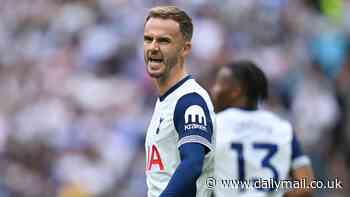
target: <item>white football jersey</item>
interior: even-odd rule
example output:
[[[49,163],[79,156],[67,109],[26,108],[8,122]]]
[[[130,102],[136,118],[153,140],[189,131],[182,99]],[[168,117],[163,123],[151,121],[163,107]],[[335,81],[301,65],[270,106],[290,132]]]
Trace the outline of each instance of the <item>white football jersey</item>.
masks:
[[[267,111],[261,110],[250,111],[237,108],[229,108],[217,114],[217,126],[218,128],[216,142],[215,165],[215,176],[217,183],[215,193],[215,197],[229,197],[233,196],[246,197],[275,197],[283,195],[283,191],[272,188],[258,188],[250,187],[243,189],[239,187],[233,187],[233,185],[223,185],[222,180],[230,180],[241,181],[248,180],[252,181],[261,180],[287,180],[291,169],[295,169],[304,165],[309,165],[309,160],[302,152],[299,144],[293,132],[291,124],[287,121],[281,119],[272,113]]]
[[[216,129],[213,105],[207,92],[189,75],[170,88],[163,96],[158,98],[155,108],[146,136],[145,146],[146,150],[146,172],[148,192],[148,197],[158,197],[166,187],[176,169],[180,163],[180,158],[179,147],[184,144],[193,142],[202,144],[207,148],[208,152],[205,156],[201,175],[197,180],[197,184],[196,196],[205,197],[209,196],[213,192],[206,188],[205,183],[206,177],[213,176],[214,168],[215,132]]]

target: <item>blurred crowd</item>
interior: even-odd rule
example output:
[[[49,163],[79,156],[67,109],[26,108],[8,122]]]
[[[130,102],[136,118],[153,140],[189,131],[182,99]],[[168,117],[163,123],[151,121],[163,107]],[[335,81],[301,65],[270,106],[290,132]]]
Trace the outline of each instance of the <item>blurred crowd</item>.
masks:
[[[350,160],[350,15],[350,0],[192,0],[0,0],[0,197],[104,197],[145,196],[146,190],[144,170],[145,163],[144,148],[144,137],[157,96],[157,91],[145,71],[143,56],[143,26],[148,9],[156,5],[174,4],[184,9],[193,17],[194,29],[193,50],[186,64],[193,75],[205,88],[210,88],[219,67],[232,60],[246,58],[254,60],[267,74],[270,81],[270,98],[263,107],[270,109],[292,122],[306,153],[311,157],[317,179],[340,179],[346,187],[342,190],[320,191],[315,196],[349,196]]]

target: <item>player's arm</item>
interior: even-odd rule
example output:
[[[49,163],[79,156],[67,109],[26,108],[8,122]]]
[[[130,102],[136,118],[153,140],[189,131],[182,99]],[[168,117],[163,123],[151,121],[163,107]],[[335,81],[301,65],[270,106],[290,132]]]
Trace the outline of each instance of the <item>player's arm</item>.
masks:
[[[292,179],[293,180],[297,180],[301,181],[301,180],[305,179],[306,184],[304,185],[308,186],[314,179],[314,176],[310,161],[308,157],[302,153],[302,150],[297,138],[295,134],[293,134],[292,145],[292,165],[290,174]],[[312,189],[310,188],[295,188],[292,191],[285,193],[284,197],[311,197],[312,195]]]
[[[174,173],[166,188],[160,196],[166,197],[196,196],[196,181],[201,174],[205,155],[207,153],[213,149],[211,142],[213,127],[208,108],[203,98],[199,95],[195,93],[191,93],[181,97],[176,105],[174,116],[174,124],[179,136],[178,148],[180,153],[181,161]]]
[[[159,197],[178,197],[191,195],[195,196],[196,192],[196,181],[200,175],[202,171],[203,161],[205,153],[205,148],[201,144],[193,143],[183,144],[179,149],[180,149],[181,162],[173,175],[166,188]]]
[[[301,167],[300,167],[297,169],[291,171],[291,176],[293,180],[300,180],[305,179],[306,185],[310,185],[311,181],[315,180],[314,179],[313,171],[310,165],[306,165]],[[295,189],[285,194],[284,197],[311,197],[312,195],[312,189],[310,188],[295,188]]]

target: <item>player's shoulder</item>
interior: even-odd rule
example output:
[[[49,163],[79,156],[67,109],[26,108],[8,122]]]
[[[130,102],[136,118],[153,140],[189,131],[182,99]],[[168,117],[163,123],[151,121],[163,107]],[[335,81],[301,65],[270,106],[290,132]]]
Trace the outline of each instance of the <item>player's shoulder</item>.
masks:
[[[261,113],[265,115],[266,116],[265,119],[267,121],[271,121],[272,124],[276,124],[276,126],[281,127],[285,127],[289,129],[290,130],[292,130],[292,125],[290,121],[286,119],[274,112],[265,110],[261,110]]]
[[[261,109],[253,111],[241,110],[243,109],[237,108],[229,108],[225,110],[218,113],[217,113],[216,117],[218,122],[224,123],[226,123],[253,122],[261,123],[265,125],[267,125],[266,124],[273,128],[277,128],[275,130],[280,132],[281,131],[290,132],[292,131],[292,127],[291,123],[287,120],[280,117],[280,116],[273,112],[267,110]]]
[[[265,110],[261,110],[259,113],[258,118],[259,118],[261,122],[271,125],[271,136],[269,137],[279,139],[280,142],[287,142],[291,141],[293,134],[293,127],[290,121],[282,117],[278,114],[271,111]]]
[[[220,117],[230,117],[240,114],[242,111],[237,108],[235,108],[231,107],[217,113],[217,116]]]
[[[204,102],[210,108],[212,108],[212,103],[210,97],[208,93],[195,79],[191,78],[185,82],[179,89],[177,93],[177,98],[178,102],[182,100],[185,100],[191,103],[194,102]]]
[[[254,115],[256,119],[260,119],[262,121],[260,122],[265,122],[278,127],[287,127],[291,128],[292,126],[289,120],[288,120],[284,118],[278,114],[272,111],[264,109],[258,109],[255,114],[252,114],[253,117]]]
[[[182,90],[184,94],[191,93],[196,93],[202,97],[204,98],[209,97],[209,95],[207,91],[193,78],[190,78],[184,85],[183,87],[182,85]]]
[[[213,107],[211,102],[209,96],[203,95],[195,91],[191,91],[193,92],[187,92],[179,97],[179,99],[177,100],[175,108],[186,108],[190,107],[193,109],[195,109],[197,107],[206,109],[209,112],[213,111]]]
[[[252,116],[252,113],[250,112],[248,112],[239,108],[230,107],[222,111],[217,113],[216,115],[218,120],[227,121],[233,121],[238,122]]]

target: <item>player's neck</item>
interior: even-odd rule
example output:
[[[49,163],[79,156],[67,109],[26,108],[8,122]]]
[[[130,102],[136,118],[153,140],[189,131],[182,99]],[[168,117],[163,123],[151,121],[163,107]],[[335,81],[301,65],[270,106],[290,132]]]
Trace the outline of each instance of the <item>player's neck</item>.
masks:
[[[164,95],[167,91],[168,90],[173,86],[187,75],[187,73],[184,68],[181,68],[177,67],[179,68],[174,68],[172,71],[166,79],[157,79],[156,82],[159,92],[160,95]]]
[[[239,108],[245,110],[252,111],[257,110],[257,105],[256,103],[252,103],[248,102],[249,101],[245,98],[242,98],[242,96],[239,100],[233,101],[235,102],[231,105],[237,108]]]
[[[255,106],[251,105],[244,105],[237,108],[248,111],[253,111],[257,110],[257,106],[253,105]]]

